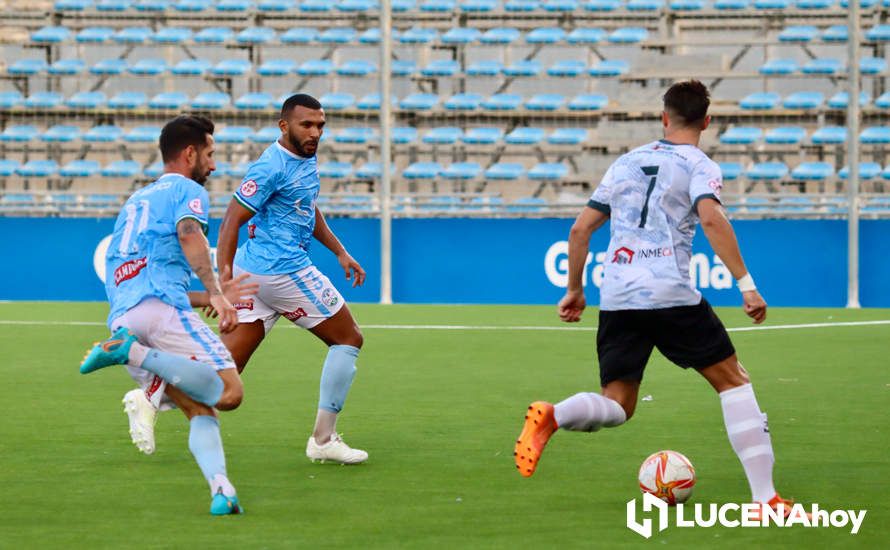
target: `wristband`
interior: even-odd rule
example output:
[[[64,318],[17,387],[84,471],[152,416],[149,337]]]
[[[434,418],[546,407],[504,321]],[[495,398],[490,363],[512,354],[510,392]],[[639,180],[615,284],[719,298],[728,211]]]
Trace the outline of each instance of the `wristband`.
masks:
[[[742,277],[736,281],[740,292],[745,292],[757,290],[753,279],[749,272]]]

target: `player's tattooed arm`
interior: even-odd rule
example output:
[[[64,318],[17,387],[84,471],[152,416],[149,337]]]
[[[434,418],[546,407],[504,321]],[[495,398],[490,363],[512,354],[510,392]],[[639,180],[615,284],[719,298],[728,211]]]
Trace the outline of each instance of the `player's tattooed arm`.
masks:
[[[207,290],[210,296],[222,295],[222,290],[212,268],[209,244],[203,232],[203,228],[198,221],[192,218],[186,218],[177,223],[177,233],[181,247],[191,268]]]

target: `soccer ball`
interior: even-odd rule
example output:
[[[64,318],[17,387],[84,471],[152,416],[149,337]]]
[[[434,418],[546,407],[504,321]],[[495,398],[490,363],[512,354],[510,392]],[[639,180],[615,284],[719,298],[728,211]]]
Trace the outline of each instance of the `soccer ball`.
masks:
[[[651,455],[643,462],[639,471],[639,485],[644,493],[649,493],[661,499],[671,505],[684,502],[690,498],[696,479],[694,468],[689,460],[683,454],[670,450],[662,450]]]

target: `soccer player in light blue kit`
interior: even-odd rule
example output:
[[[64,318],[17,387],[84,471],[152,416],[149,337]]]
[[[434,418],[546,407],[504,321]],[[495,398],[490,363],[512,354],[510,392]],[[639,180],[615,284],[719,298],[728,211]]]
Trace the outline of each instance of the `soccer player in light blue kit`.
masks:
[[[126,365],[135,379],[143,382],[155,375],[167,383],[165,394],[186,414],[190,422],[189,448],[211,488],[211,515],[240,514],[241,509],[235,490],[228,478],[219,425],[214,409],[227,410],[236,409],[242,400],[243,386],[231,356],[217,336],[192,310],[188,287],[193,271],[209,293],[208,303],[219,313],[221,332],[231,331],[237,324],[237,312],[225,296],[212,268],[209,245],[205,236],[208,220],[209,196],[202,185],[214,168],[213,122],[203,117],[179,116],[164,126],[159,143],[166,171],[157,181],[133,194],[126,202],[116,221],[106,258],[106,291],[111,308],[107,323],[113,335],[90,350],[81,365],[80,372],[86,374],[110,365]]]
[[[365,271],[349,254],[328,226],[316,203],[320,185],[318,176],[316,151],[325,123],[325,114],[318,100],[304,94],[297,94],[284,101],[279,122],[282,135],[250,167],[228,208],[221,226],[217,250],[217,260],[221,281],[249,273],[249,282],[260,284],[253,303],[248,305],[236,304],[240,324],[231,332],[222,336],[240,371],[280,316],[310,331],[329,346],[320,381],[320,394],[315,428],[307,443],[306,454],[313,461],[353,464],[364,462],[368,456],[365,451],[349,447],[336,432],[337,415],[342,410],[356,371],[356,360],[363,342],[363,337],[340,293],[312,263],[308,254],[313,237],[335,254],[348,279],[356,286],[364,283]],[[248,240],[236,251],[238,230],[248,222]]]

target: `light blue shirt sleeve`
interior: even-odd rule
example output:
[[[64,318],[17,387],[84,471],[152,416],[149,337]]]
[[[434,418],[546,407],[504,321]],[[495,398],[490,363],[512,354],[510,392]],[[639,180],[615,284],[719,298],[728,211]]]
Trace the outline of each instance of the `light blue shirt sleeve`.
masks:
[[[193,182],[189,182],[189,184],[181,186],[178,193],[174,194],[175,202],[173,206],[174,210],[173,214],[174,226],[182,220],[186,218],[192,218],[196,220],[204,226],[205,233],[209,222],[208,211],[209,213],[209,195],[205,188]]]
[[[277,181],[280,170],[273,166],[265,154],[249,167],[242,183],[234,194],[235,199],[243,206],[254,213],[258,212],[277,189]]]

